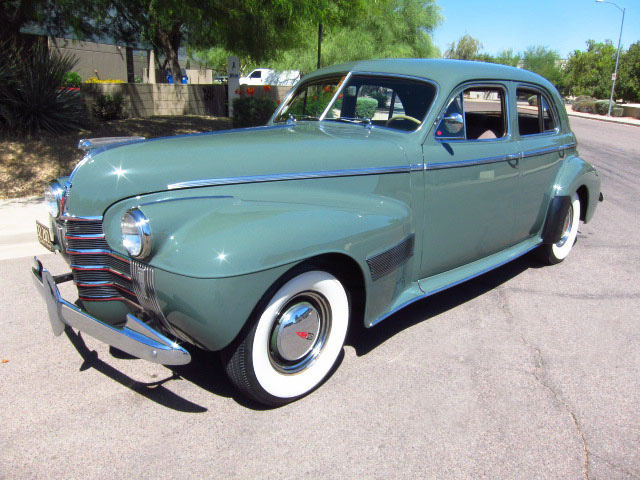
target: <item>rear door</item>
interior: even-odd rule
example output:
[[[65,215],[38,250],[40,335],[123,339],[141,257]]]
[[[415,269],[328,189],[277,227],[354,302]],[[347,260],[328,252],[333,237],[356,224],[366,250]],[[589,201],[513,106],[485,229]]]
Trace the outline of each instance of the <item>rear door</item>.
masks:
[[[515,101],[517,116],[516,134],[519,138],[521,157],[518,168],[521,176],[518,190],[517,209],[515,213],[514,232],[518,240],[523,240],[540,232],[546,215],[553,187],[553,182],[559,170],[564,155],[563,144],[572,140],[571,135],[563,136],[560,129],[559,118],[548,93],[539,87],[528,85],[517,85],[515,92]]]

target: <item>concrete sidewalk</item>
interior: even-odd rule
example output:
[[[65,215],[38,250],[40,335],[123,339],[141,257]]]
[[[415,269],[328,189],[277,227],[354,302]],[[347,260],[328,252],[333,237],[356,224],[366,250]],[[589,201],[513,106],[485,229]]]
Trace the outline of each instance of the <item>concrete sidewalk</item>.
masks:
[[[570,117],[577,117],[586,118],[599,121],[613,123],[635,126],[640,126],[640,119],[629,117],[609,117],[601,115],[578,112],[573,111],[570,105],[566,105],[566,109],[567,113]]]
[[[17,199],[0,200],[0,260],[51,253],[40,245],[37,239],[35,221],[38,220],[45,225],[48,225],[48,212],[42,197],[29,197]]]

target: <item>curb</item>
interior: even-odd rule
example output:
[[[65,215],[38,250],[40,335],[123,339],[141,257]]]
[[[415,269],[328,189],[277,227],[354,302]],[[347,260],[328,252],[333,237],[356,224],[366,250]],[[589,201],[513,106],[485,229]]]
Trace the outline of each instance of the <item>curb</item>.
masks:
[[[640,127],[640,119],[623,119],[626,117],[616,117],[619,118],[624,118],[622,119],[616,119],[604,116],[596,115],[590,115],[572,111],[567,108],[566,110],[568,116],[572,117],[589,119],[604,122],[625,125]]]

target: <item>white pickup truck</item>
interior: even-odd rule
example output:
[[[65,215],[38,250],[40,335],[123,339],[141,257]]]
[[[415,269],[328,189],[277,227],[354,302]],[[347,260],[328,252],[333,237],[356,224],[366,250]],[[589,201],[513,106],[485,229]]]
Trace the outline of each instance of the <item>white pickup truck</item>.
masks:
[[[240,77],[240,85],[260,86],[261,85],[273,85],[290,86],[295,84],[300,78],[300,71],[295,70],[281,71],[277,71],[272,69],[262,68],[253,69],[247,76]]]

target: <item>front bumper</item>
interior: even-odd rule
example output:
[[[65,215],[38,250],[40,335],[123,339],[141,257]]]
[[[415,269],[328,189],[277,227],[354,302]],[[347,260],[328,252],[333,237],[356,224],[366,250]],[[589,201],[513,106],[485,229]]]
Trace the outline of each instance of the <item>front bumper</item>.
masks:
[[[178,344],[151,328],[132,314],[128,314],[124,328],[116,328],[101,321],[84,312],[75,305],[62,298],[57,287],[57,283],[61,283],[72,279],[70,275],[63,275],[55,277],[47,270],[43,268],[42,263],[34,257],[35,264],[32,270],[34,281],[38,290],[46,301],[48,312],[54,335],[58,336],[62,334],[66,325],[85,333],[107,344],[136,357],[156,363],[167,365],[181,365],[188,364],[191,360],[190,354]]]

